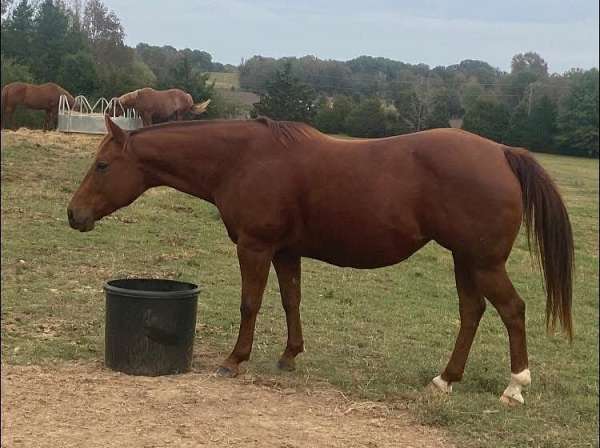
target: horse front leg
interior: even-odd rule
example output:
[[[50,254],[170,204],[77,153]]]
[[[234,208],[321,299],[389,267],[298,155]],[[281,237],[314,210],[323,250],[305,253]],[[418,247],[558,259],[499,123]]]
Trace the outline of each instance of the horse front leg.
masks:
[[[218,375],[224,377],[235,377],[239,372],[239,364],[249,359],[252,348],[255,325],[258,312],[259,312],[272,258],[272,251],[265,248],[248,247],[238,243],[237,251],[241,274],[242,287],[240,313],[241,319],[238,338],[234,348],[230,355],[222,364],[217,371]]]
[[[278,362],[278,367],[283,370],[291,371],[295,369],[295,359],[296,355],[304,351],[304,345],[299,308],[301,299],[301,260],[299,256],[284,254],[275,254],[273,262],[278,278],[279,285],[282,303],[286,316],[288,334],[286,347]]]
[[[143,112],[141,115],[143,126],[144,127],[152,125],[152,114],[147,112]]]

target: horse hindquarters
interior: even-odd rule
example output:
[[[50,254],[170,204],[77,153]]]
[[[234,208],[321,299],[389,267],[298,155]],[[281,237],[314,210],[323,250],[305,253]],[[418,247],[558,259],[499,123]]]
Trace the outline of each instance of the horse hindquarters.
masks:
[[[547,325],[551,330],[556,320],[560,321],[567,335],[571,337],[571,293],[573,246],[571,227],[567,213],[559,193],[547,173],[526,151],[505,149],[505,155],[510,169],[520,184],[523,214],[527,233],[536,243],[546,284],[547,298]],[[527,354],[525,324],[525,304],[512,285],[505,268],[505,263],[515,238],[510,235],[511,219],[502,219],[511,215],[500,208],[493,208],[495,212],[494,216],[499,224],[508,227],[503,239],[501,231],[487,237],[488,244],[478,244],[472,238],[467,250],[456,247],[455,252],[455,269],[459,272],[466,262],[469,270],[468,282],[473,288],[469,298],[473,304],[477,296],[486,297],[496,308],[508,332],[511,361],[511,382],[500,398],[505,403],[511,405],[525,402],[520,390],[531,382]],[[461,312],[461,325],[454,352],[444,373],[434,379],[434,385],[449,393],[451,382],[460,380],[477,325],[480,313],[463,313],[466,293],[457,274],[457,288],[459,292]],[[500,170],[496,178],[500,180],[506,178]],[[482,211],[480,219],[485,221],[486,214]],[[509,182],[499,182],[499,189]],[[485,243],[486,238],[480,238]]]

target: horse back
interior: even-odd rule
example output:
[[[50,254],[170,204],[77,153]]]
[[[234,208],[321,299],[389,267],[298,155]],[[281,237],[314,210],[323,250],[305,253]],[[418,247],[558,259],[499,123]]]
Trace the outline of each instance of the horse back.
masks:
[[[179,89],[171,89],[159,91],[149,88],[140,89],[137,109],[141,110],[148,111],[166,118],[178,111],[190,109],[193,104],[191,100],[191,96]]]
[[[454,130],[436,130],[391,138],[355,141],[338,140],[323,136],[305,140],[285,148],[273,146],[240,162],[245,165],[224,208],[236,209],[230,217],[225,209],[224,218],[235,233],[251,234],[258,239],[272,238],[273,243],[303,255],[339,265],[366,268],[390,265],[405,259],[432,239],[451,249],[462,245],[466,248],[486,243],[483,239],[506,235],[514,239],[521,220],[521,194],[518,182],[508,166],[501,145],[468,133]]]

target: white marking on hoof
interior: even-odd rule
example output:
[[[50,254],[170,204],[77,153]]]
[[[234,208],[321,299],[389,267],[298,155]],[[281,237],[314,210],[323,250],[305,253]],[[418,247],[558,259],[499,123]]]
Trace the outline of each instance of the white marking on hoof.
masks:
[[[509,405],[524,404],[524,399],[522,393],[522,388],[531,384],[531,375],[529,369],[524,369],[523,371],[517,374],[511,373],[511,379],[508,386],[503,393],[499,401]]]
[[[442,379],[440,375],[433,379],[431,383],[439,390],[444,393],[449,394],[452,392],[452,384]]]

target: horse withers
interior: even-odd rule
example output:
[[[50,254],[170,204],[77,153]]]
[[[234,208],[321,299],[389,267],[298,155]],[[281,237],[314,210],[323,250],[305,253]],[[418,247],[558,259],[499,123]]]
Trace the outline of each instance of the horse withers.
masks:
[[[551,178],[527,151],[505,146],[458,129],[438,129],[383,139],[347,140],[331,138],[304,124],[268,120],[187,122],[158,125],[130,132],[123,131],[107,117],[108,134],[100,144],[94,163],[68,205],[68,218],[72,228],[82,231],[92,230],[96,221],[122,207],[127,206],[149,188],[166,185],[217,205],[231,240],[236,244],[241,274],[241,321],[237,343],[217,372],[223,376],[236,376],[240,363],[250,358],[256,321],[271,263],[277,274],[288,331],[287,344],[278,362],[282,369],[294,369],[295,358],[304,348],[299,309],[301,294],[301,257],[309,257],[340,266],[374,268],[395,264],[407,258],[433,239],[453,254],[461,324],[453,352],[444,371],[431,382],[434,388],[449,393],[453,383],[461,380],[474,336],[488,300],[497,310],[508,331],[512,376],[500,399],[509,404],[523,403],[522,387],[530,383],[525,330],[525,306],[504,269],[522,221],[538,252],[546,285],[547,327],[553,327],[558,319],[569,338],[572,333],[571,312],[573,245],[571,226],[565,206]]]
[[[211,100],[195,104],[191,95],[179,89],[170,89],[162,91],[158,91],[152,88],[146,87],[125,94],[119,97],[120,104],[126,109],[131,108],[135,108],[140,115],[144,126],[148,126],[152,124],[154,120],[166,120],[173,119],[177,121],[183,120],[187,113],[202,114],[206,109]]]
[[[69,92],[57,84],[53,83],[48,83],[37,85],[20,82],[15,82],[6,85],[2,90],[1,94],[2,128],[12,128],[14,124],[12,118],[15,110],[17,106],[23,106],[27,108],[39,110],[44,110],[46,114],[43,127],[45,131],[55,127],[57,123],[59,103],[61,95],[65,95],[70,107],[74,108],[74,98]]]

